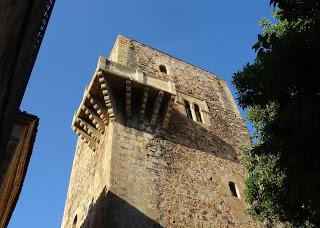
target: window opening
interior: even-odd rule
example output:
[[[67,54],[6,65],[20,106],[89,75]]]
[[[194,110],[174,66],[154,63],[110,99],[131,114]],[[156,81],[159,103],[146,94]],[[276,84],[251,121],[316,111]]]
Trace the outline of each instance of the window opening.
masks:
[[[166,66],[162,65],[159,66],[160,72],[167,74],[167,71]]]
[[[190,104],[189,102],[185,100],[184,103],[187,116],[189,119],[192,119],[192,115],[191,111]]]
[[[77,215],[76,215],[73,222],[72,228],[76,228],[77,226]]]
[[[197,121],[200,122],[202,122],[202,120],[199,106],[196,104],[194,104],[194,109]]]
[[[240,198],[236,184],[234,182],[230,181],[229,184],[229,186],[232,196],[239,198]]]

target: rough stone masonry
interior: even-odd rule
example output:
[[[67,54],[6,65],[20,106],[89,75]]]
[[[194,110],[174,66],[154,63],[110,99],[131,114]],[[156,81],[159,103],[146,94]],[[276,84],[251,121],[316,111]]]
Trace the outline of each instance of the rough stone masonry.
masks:
[[[244,213],[244,171],[239,158],[239,147],[250,143],[248,131],[225,81],[211,73],[136,41],[119,35],[108,59],[101,56],[91,81],[86,88],[78,110],[75,113],[72,123],[72,128],[79,137],[76,149],[64,213],[62,227],[139,227],[259,227],[249,216]]]

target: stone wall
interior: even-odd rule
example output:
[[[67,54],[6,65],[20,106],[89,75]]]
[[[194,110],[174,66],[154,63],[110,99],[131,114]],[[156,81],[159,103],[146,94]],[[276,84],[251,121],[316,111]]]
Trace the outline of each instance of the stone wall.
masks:
[[[118,36],[116,43],[109,57],[112,60],[124,65],[135,68],[139,71],[143,72],[149,76],[161,79],[168,79],[173,81],[176,85],[177,91],[183,92],[194,96],[200,99],[205,99],[210,105],[213,112],[216,108],[216,112],[223,110],[228,112],[232,112],[240,118],[239,113],[233,98],[225,81],[219,78],[214,74],[185,62],[148,46],[138,42],[122,36]],[[159,65],[165,65],[169,74],[160,73],[159,69]]]
[[[225,82],[214,75],[206,71],[135,41],[119,35],[111,54],[108,59],[130,67],[151,77],[171,81],[176,84],[177,95],[168,130],[164,131],[148,131],[142,130],[134,124],[129,126],[124,123],[115,121],[109,124],[108,131],[96,152],[92,152],[86,145],[79,140],[72,172],[62,227],[72,227],[72,223],[77,214],[76,227],[258,227],[251,218],[244,214],[244,171],[239,159],[239,146],[250,143],[248,130],[240,116],[230,92]],[[202,109],[203,114],[206,118],[205,124],[187,118],[183,100],[187,96],[206,105],[208,110]],[[233,196],[229,186],[229,182],[235,183],[238,196]],[[159,65],[166,66],[168,74],[159,72]]]
[[[65,208],[64,217],[62,223],[62,227],[72,227],[71,225],[76,215],[78,221],[84,221],[89,216],[93,216],[90,210],[90,205],[96,201],[102,191],[104,190],[105,186],[109,186],[112,142],[113,132],[112,134],[113,128],[111,123],[108,127],[100,144],[99,153],[92,151],[80,138],[77,144],[70,181]]]

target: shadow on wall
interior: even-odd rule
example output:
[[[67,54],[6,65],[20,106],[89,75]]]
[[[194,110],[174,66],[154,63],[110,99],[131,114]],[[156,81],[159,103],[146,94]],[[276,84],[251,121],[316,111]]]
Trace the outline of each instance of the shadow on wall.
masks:
[[[190,119],[187,119],[185,115],[183,115],[177,111],[173,109],[172,116],[170,122],[169,134],[164,136],[165,139],[177,144],[196,150],[212,154],[218,157],[229,160],[233,162],[239,163],[239,153],[236,152],[235,148],[228,143],[224,141],[221,137],[217,135],[218,133],[211,132],[202,125]],[[221,134],[231,130],[225,129],[218,129]],[[214,126],[210,127],[214,129]],[[224,137],[226,137],[227,133]]]
[[[159,228],[163,227],[145,215],[137,209],[118,196],[111,192],[106,192],[105,188],[101,193],[99,197],[96,202],[92,202],[90,206],[86,217],[83,223],[80,227],[83,228],[145,228]]]
[[[104,188],[97,200],[90,204],[87,216],[81,226],[77,226],[75,227],[88,228],[128,228],[126,227],[135,228],[161,228],[162,226],[155,221],[148,217],[136,208],[120,197],[109,191],[108,193]],[[180,145],[195,150],[199,151],[194,153],[202,152],[238,163],[239,161],[238,155],[233,146],[224,141],[221,137],[217,136],[218,133],[213,133],[204,126],[192,120],[187,119],[185,115],[183,115],[177,111],[173,111],[169,130],[168,134],[164,134],[163,138],[173,145]],[[172,155],[174,155],[171,159],[179,159],[179,151],[173,151]],[[164,154],[169,149],[162,144]],[[223,131],[227,132],[228,128]],[[159,146],[157,141],[154,142]]]

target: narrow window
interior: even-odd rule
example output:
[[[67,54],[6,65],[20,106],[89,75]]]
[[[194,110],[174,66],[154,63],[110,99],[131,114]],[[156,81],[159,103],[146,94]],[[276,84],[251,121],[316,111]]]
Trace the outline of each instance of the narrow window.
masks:
[[[192,119],[192,115],[190,107],[190,103],[189,102],[185,100],[184,103],[187,117],[190,119]]]
[[[167,74],[167,71],[166,66],[162,65],[159,66],[160,72]]]
[[[196,104],[194,104],[194,109],[197,121],[199,122],[203,122],[202,121],[200,110],[198,105]]]
[[[232,196],[239,198],[240,198],[240,195],[239,195],[237,187],[234,182],[230,181],[229,184],[229,186]]]
[[[77,226],[77,215],[76,215],[73,222],[72,228],[76,228]]]

